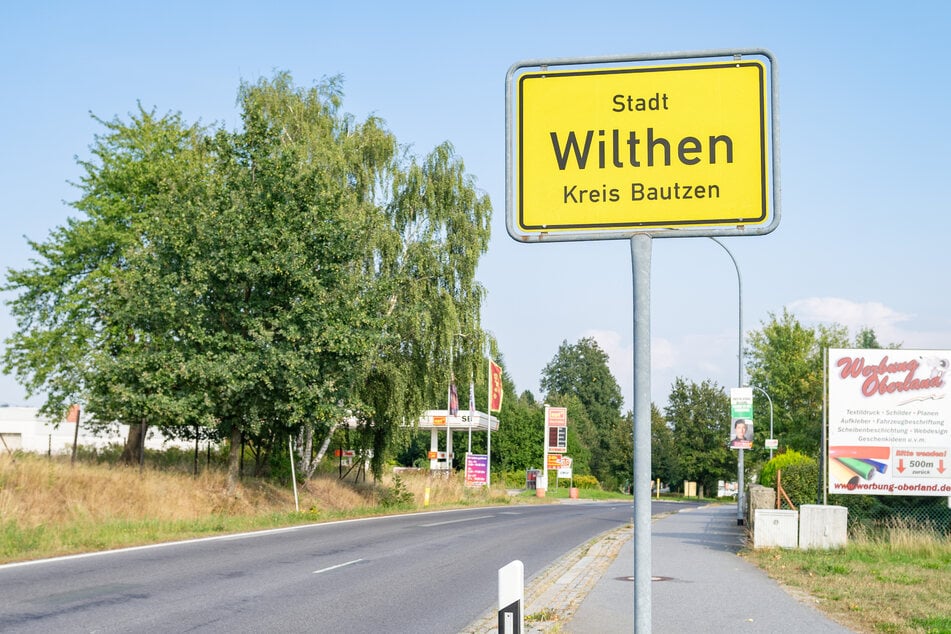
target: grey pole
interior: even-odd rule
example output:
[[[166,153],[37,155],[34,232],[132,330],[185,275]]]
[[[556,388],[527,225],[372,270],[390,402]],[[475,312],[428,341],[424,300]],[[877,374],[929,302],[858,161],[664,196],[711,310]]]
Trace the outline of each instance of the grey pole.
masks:
[[[752,388],[760,391],[767,399],[769,403],[770,409],[770,439],[773,439],[773,405],[770,397],[768,393],[763,389],[756,386],[751,386]],[[771,446],[769,452],[771,460],[773,457],[773,449]]]
[[[714,237],[709,237],[727,252],[736,270],[738,287],[738,378],[737,387],[743,387],[743,354],[742,350],[743,342],[742,309],[742,285],[740,271],[735,258],[731,252],[721,241]],[[738,454],[737,525],[744,525],[744,515],[743,511],[745,498],[744,473],[744,449],[740,448]]]
[[[650,493],[651,471],[651,425],[650,386],[651,360],[650,337],[650,278],[652,239],[650,235],[638,234],[631,238],[634,305],[634,386],[633,428],[634,450],[633,462],[634,476],[633,480],[634,530],[633,536],[635,597],[634,602],[634,628],[636,633],[647,634],[651,633],[651,506]]]

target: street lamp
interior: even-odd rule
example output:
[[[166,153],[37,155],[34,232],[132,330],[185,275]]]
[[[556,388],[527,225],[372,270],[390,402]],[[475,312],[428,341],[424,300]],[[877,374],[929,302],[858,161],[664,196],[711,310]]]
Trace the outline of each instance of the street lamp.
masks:
[[[740,271],[736,260],[732,253],[720,240],[712,236],[709,238],[724,249],[729,256],[736,270],[738,287],[738,378],[737,387],[743,387],[743,359],[742,346],[743,338],[742,315],[742,285]],[[737,525],[744,525],[743,503],[745,495],[744,478],[744,449],[740,448],[738,452],[738,478],[737,501]]]
[[[773,405],[770,397],[768,393],[763,389],[754,385],[751,385],[752,388],[760,391],[767,399],[769,403],[770,409],[770,440],[774,439],[773,438]],[[774,458],[773,457],[773,448],[771,445],[769,448],[770,459]]]
[[[447,390],[447,404],[451,407],[452,388],[454,384],[454,370],[453,366],[454,362],[454,341],[456,337],[466,338],[467,334],[457,332],[450,338],[449,361],[449,368],[450,372],[449,383]]]
[[[450,337],[449,372],[450,370],[449,384],[447,388],[447,410],[450,415],[453,415],[452,410],[452,392],[454,388],[454,371],[453,367],[454,357],[454,343],[455,337],[459,337],[466,338],[466,334],[457,332]],[[452,445],[452,427],[448,423],[446,427],[447,440],[446,457],[450,473],[452,469],[453,452]],[[456,408],[458,413],[458,388],[456,388]],[[470,432],[470,448],[471,446],[471,430]]]

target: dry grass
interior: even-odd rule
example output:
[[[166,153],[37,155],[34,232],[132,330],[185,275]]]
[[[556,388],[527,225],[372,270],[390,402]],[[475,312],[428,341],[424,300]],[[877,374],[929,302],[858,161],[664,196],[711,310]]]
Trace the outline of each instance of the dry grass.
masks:
[[[786,586],[796,588],[812,596],[820,609],[842,623],[859,632],[951,634],[951,541],[927,527],[898,522],[875,534],[861,533],[852,537],[847,547],[833,551],[807,551],[770,549],[749,551],[745,555]]]
[[[300,512],[296,511],[292,487],[281,488],[269,482],[245,478],[235,492],[229,495],[225,474],[212,469],[196,476],[170,471],[77,463],[71,467],[68,460],[22,455],[13,460],[8,455],[0,456],[0,563],[259,528],[423,508],[427,486],[430,506],[446,506],[488,501],[509,502],[504,492],[468,491],[458,479],[433,479],[411,473],[376,484],[343,482],[334,474],[318,476],[298,488]]]

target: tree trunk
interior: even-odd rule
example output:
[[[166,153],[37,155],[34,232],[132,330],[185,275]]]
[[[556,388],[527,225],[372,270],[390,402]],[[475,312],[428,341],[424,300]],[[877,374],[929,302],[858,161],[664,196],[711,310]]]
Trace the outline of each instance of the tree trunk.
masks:
[[[311,457],[313,446],[313,440],[314,432],[312,423],[306,423],[302,431],[302,438],[299,438],[298,447],[299,462],[298,460],[299,471],[305,480],[312,475],[314,462],[312,462]]]
[[[236,423],[232,428],[230,442],[230,447],[227,478],[227,490],[229,494],[234,494],[240,481],[240,470],[242,447],[242,431]]]
[[[313,461],[307,475],[308,478],[312,476],[316,469],[318,464],[320,463],[327,451],[334,432],[340,423],[338,422],[331,425],[324,440]]]
[[[144,437],[145,421],[138,423],[130,424],[126,443],[120,457],[120,463],[128,465],[133,465],[138,464],[142,453],[145,438]]]

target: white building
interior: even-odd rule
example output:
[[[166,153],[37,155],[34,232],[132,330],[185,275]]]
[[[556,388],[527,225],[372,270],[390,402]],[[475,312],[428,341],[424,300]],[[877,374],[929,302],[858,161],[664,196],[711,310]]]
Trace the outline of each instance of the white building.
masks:
[[[54,422],[40,415],[37,407],[0,407],[0,452],[4,453],[18,450],[35,453],[48,454],[72,453],[74,440],[81,446],[101,448],[116,444],[123,445],[128,435],[128,425],[113,423],[105,427],[97,426],[95,430],[83,424],[80,418],[78,439],[76,435],[76,423],[64,421]],[[159,450],[174,446],[184,449],[194,448],[192,442],[167,439],[156,429],[148,429],[145,448]]]

